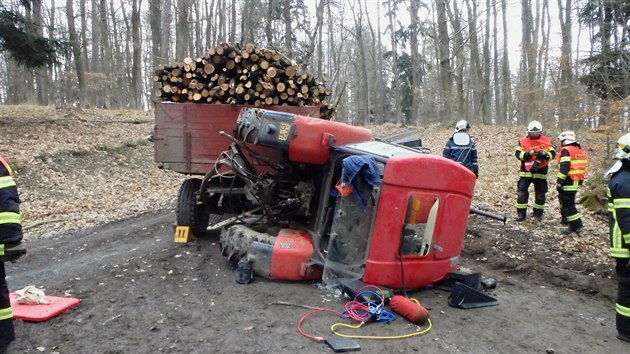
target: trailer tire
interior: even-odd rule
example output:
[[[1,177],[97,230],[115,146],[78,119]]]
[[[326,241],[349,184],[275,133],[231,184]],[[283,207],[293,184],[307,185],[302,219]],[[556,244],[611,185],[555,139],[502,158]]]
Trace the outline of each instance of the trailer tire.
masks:
[[[184,181],[181,186],[177,196],[177,206],[176,210],[177,224],[179,226],[189,226],[192,233],[195,237],[202,237],[210,235],[207,231],[210,216],[202,204],[198,204],[197,199],[202,180],[197,178],[191,178]]]

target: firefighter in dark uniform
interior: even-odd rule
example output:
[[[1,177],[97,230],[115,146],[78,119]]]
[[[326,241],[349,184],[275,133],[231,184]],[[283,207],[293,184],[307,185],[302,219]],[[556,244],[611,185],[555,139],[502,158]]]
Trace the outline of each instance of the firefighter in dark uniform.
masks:
[[[516,158],[521,161],[519,172],[519,178],[517,186],[517,205],[516,203],[517,214],[516,221],[521,221],[525,220],[527,212],[529,196],[529,186],[534,183],[535,198],[533,208],[533,216],[541,221],[543,215],[546,196],[548,189],[547,177],[549,161],[555,157],[556,152],[552,144],[552,139],[546,136],[542,135],[543,130],[540,122],[536,121],[532,121],[528,126],[527,131],[527,135],[518,140],[518,146],[515,153]]]
[[[616,305],[616,320],[617,338],[624,341],[630,342],[630,132],[618,139],[618,149],[615,156],[616,162],[605,174],[609,177],[608,190],[608,202],[610,237],[610,255],[616,259],[616,272],[618,284],[618,293]]]
[[[561,232],[567,235],[578,231],[583,227],[583,223],[576,205],[576,195],[578,190],[585,180],[586,171],[588,163],[588,157],[581,147],[580,143],[576,139],[576,134],[572,131],[565,131],[558,136],[562,146],[558,155],[558,169],[556,189],[557,189],[561,215],[563,225],[569,225]]]
[[[450,159],[461,164],[473,172],[477,178],[479,174],[478,155],[476,145],[474,139],[469,135],[470,125],[467,121],[462,120],[457,123],[453,136],[447,141],[443,150],[443,157]],[[455,134],[463,135],[463,138],[455,139]]]
[[[4,262],[16,260],[26,252],[22,244],[22,233],[21,220],[19,210],[19,201],[18,191],[13,176],[12,170],[6,161],[0,156],[0,354],[5,353],[13,340],[15,340],[12,311],[10,305],[8,287],[6,281],[6,276]]]

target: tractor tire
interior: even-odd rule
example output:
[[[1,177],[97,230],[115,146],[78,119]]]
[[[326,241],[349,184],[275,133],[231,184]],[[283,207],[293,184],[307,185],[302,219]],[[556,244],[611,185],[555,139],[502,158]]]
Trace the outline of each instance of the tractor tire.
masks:
[[[195,178],[190,178],[183,182],[178,193],[176,213],[177,221],[177,226],[189,226],[193,236],[198,237],[208,236],[207,228],[208,226],[210,216],[202,204],[197,203],[197,196],[199,192],[201,184],[201,179]]]

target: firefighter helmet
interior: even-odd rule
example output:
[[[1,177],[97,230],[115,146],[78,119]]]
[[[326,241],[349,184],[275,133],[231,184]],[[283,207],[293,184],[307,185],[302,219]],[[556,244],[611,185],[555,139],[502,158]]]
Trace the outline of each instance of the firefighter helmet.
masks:
[[[562,145],[574,143],[576,142],[576,136],[574,131],[563,131],[558,137]]]
[[[626,160],[630,159],[630,133],[628,133],[619,138],[617,142],[617,150],[616,154],[614,158],[620,160]]]
[[[470,129],[470,124],[465,120],[460,120],[456,125],[456,129],[454,129],[458,132],[463,130]]]
[[[542,125],[539,121],[534,120],[528,124],[527,131],[529,133],[542,133],[543,130]]]

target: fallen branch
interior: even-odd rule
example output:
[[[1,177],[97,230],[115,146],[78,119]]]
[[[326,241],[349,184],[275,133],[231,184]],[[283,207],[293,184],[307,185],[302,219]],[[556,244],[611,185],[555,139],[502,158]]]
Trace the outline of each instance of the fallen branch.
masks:
[[[121,317],[122,315],[120,314],[118,315],[117,315],[103,322],[102,325],[104,326],[108,323],[116,319]]]
[[[52,220],[47,220],[39,221],[29,224],[23,226],[22,228],[23,230],[27,230],[41,225],[53,223],[65,222],[71,220],[69,219],[50,219]]]
[[[319,310],[323,309],[324,308],[310,306],[306,305],[296,304],[288,302],[282,301],[274,301],[269,304],[271,305],[277,305],[290,306],[304,308],[308,309]]]

